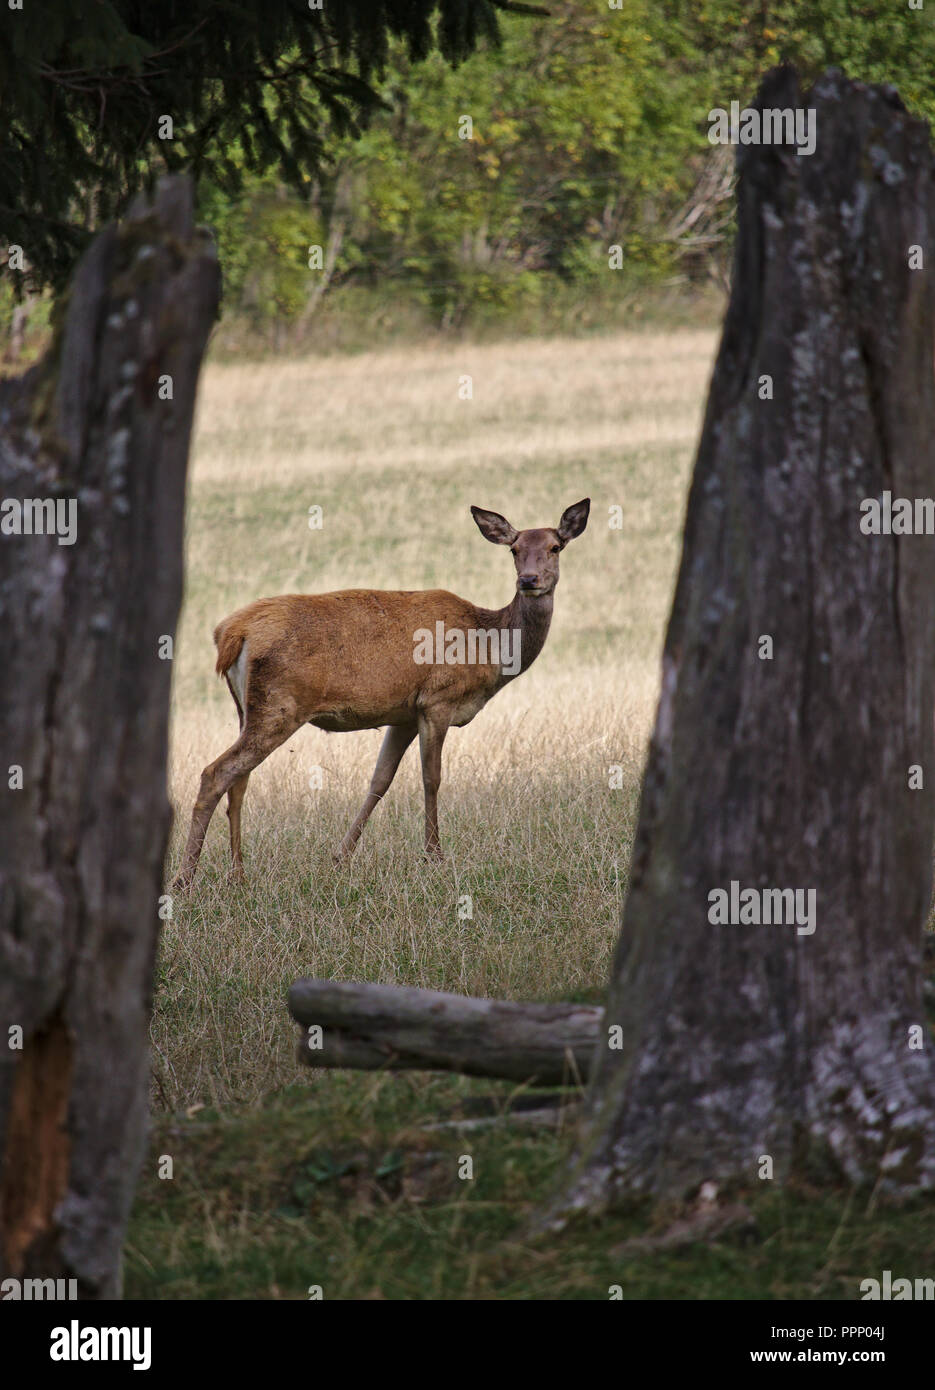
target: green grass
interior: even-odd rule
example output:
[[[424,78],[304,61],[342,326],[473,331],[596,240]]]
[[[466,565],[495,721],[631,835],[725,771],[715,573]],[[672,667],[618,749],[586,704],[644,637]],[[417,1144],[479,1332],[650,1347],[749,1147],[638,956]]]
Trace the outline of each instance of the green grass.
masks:
[[[362,801],[382,735],[301,731],[252,775],[243,813],[247,885],[229,884],[225,815],[215,816],[193,890],[176,896],[160,942],[153,1033],[155,1136],[134,1209],[126,1261],[127,1293],[136,1298],[303,1298],[314,1283],[329,1297],[606,1298],[611,1283],[631,1297],[857,1297],[857,1283],[887,1267],[925,1276],[935,1263],[935,1228],[929,1207],[872,1211],[867,1194],[761,1188],[749,1196],[759,1223],[758,1239],[633,1258],[614,1253],[627,1236],[664,1224],[667,1214],[640,1208],[533,1241],[529,1218],[557,1184],[575,1139],[570,1117],[562,1132],[517,1130],[425,1131],[485,1094],[506,1102],[512,1087],[444,1077],[301,1072],[284,996],[298,976],[403,984],[506,999],[601,1001],[618,935],[646,745],[655,712],[660,652],[679,556],[686,490],[714,335],[692,332],[411,349],[347,357],[208,368],[201,388],[188,513],[186,596],[174,662],[171,789],[178,814],[168,861],[174,872],[201,768],[233,741],[237,724],[228,691],[215,679],[211,629],[228,611],[261,595],[351,587],[448,588],[489,607],[506,601],[515,582],[508,553],[483,541],[468,512],[471,502],[501,510],[519,526],[555,524],[567,504],[591,495],[589,529],[564,554],[551,635],[535,666],[446,742],[440,808],[446,863],[428,867],[421,857],[422,784],[413,750],[348,866],[336,869],[330,855]],[[462,372],[473,375],[476,399],[459,403],[455,387]],[[324,505],[324,529],[308,530],[308,505]],[[474,1180],[457,1178],[457,1157],[474,1156]],[[175,1159],[173,1180],[156,1177],[159,1154]],[[321,767],[322,788],[310,789],[309,768]],[[622,508],[622,528],[607,525],[613,506]],[[458,917],[466,894],[474,915]]]
[[[894,1210],[876,1207],[870,1193],[844,1189],[785,1188],[764,1181],[756,1191],[731,1194],[747,1203],[757,1230],[679,1249],[633,1254],[618,1249],[627,1238],[663,1229],[675,1213],[639,1202],[626,1212],[576,1223],[558,1235],[530,1235],[535,1210],[551,1193],[572,1145],[573,1125],[550,1132],[507,1125],[470,1131],[426,1130],[423,1125],[470,1114],[471,1103],[485,1097],[502,1108],[517,1091],[506,1084],[409,1074],[360,1076],[337,1073],[292,1086],[251,1109],[160,1119],[140,1186],[125,1256],[125,1291],[128,1298],[306,1299],[313,1284],[329,1299],[605,1299],[612,1284],[628,1299],[858,1299],[860,1281],[888,1269],[913,1276],[931,1274],[935,1241],[935,1203],[918,1201]],[[160,1155],[172,1156],[173,1179],[155,1177]],[[473,1178],[458,1177],[465,1155],[473,1160]]]
[[[605,987],[617,934],[645,749],[658,687],[659,654],[678,558],[685,489],[713,336],[689,334],[619,335],[594,344],[565,340],[370,353],[366,356],[208,368],[200,394],[188,509],[186,595],[174,660],[171,792],[178,812],[168,868],[175,870],[201,769],[234,740],[237,722],[228,692],[215,676],[211,631],[223,615],[261,595],[353,587],[450,589],[489,607],[507,602],[516,581],[508,552],[483,540],[470,515],[471,502],[504,510],[517,525],[556,524],[564,508],[586,494],[593,499],[589,528],[564,554],[552,630],[535,666],[446,742],[439,814],[447,862],[437,869],[422,863],[422,790],[416,749],[408,753],[389,794],[372,819],[350,867],[336,871],[330,856],[363,800],[382,735],[377,731],[341,736],[304,728],[252,775],[244,807],[245,888],[231,888],[223,808],[214,819],[193,891],[174,900],[162,943],[153,1034],[157,1107],[254,1104],[292,1078],[289,1042],[283,1028],[283,993],[297,975],[392,982],[502,998],[552,998]],[[456,385],[464,372],[474,380],[475,399],[459,402]],[[308,529],[311,504],[325,508],[322,530]],[[473,900],[470,921],[457,915],[466,894]],[[321,789],[310,788],[311,768],[321,768]],[[620,509],[622,527],[609,526],[612,506]]]

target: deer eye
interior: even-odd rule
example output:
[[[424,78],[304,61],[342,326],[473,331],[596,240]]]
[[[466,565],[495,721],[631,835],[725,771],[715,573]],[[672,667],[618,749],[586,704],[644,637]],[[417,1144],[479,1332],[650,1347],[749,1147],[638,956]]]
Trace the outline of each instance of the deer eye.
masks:
[[[551,549],[550,553],[555,554],[559,553],[560,549],[560,545],[554,545]]]
[[[517,553],[517,550],[515,546],[514,546],[510,548],[510,553],[515,557]]]

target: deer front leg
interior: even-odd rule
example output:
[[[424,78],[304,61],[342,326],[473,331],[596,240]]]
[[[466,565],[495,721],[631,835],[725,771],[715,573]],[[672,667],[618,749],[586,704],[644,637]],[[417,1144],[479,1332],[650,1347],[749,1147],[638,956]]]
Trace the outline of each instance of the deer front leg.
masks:
[[[437,798],[441,778],[442,750],[448,727],[447,721],[443,722],[437,715],[421,714],[419,720],[419,733],[425,803],[425,856],[430,859],[440,861],[444,859],[440,844],[438,827]]]
[[[368,793],[361,809],[333,857],[337,863],[350,857],[354,850],[368,819],[390,786],[403,756],[415,737],[418,730],[417,723],[409,725],[390,726],[385,733]]]

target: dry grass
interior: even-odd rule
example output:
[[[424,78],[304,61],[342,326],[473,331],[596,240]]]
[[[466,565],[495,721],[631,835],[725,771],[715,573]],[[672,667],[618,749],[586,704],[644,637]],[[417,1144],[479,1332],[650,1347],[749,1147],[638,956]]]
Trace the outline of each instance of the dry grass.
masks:
[[[187,596],[176,650],[171,793],[178,815],[169,859],[175,869],[201,768],[234,740],[237,722],[227,690],[213,676],[212,626],[229,610],[262,594],[355,587],[446,587],[487,606],[505,603],[512,589],[511,557],[483,541],[469,514],[471,502],[503,512],[519,526],[556,524],[563,507],[587,494],[593,499],[589,530],[565,552],[551,636],[535,667],[447,741],[440,807],[446,864],[429,868],[421,859],[421,785],[416,751],[410,751],[385,804],[375,813],[350,868],[335,870],[329,856],[363,798],[381,737],[377,731],[340,736],[304,729],[254,774],[244,807],[246,888],[227,884],[226,817],[216,815],[193,891],[177,899],[163,939],[154,1033],[158,1104],[251,1102],[296,1077],[283,992],[298,974],[395,982],[515,998],[598,996],[607,977],[634,826],[639,777],[656,698],[659,656],[677,563],[687,481],[714,344],[713,333],[688,332],[406,351],[207,370],[199,403],[189,510]],[[623,790],[608,787],[612,763],[624,766]],[[307,527],[312,504],[325,508],[322,530]],[[458,400],[459,377],[473,378],[473,400]],[[622,507],[623,529],[609,529],[609,507]],[[309,790],[309,772],[322,768],[323,789]],[[474,916],[458,916],[468,896]]]

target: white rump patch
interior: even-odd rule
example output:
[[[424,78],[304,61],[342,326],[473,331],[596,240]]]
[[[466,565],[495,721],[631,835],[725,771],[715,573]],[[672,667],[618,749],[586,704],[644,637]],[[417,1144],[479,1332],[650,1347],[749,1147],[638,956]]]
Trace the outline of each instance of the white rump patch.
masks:
[[[247,667],[247,641],[245,640],[236,661],[229,667],[225,674],[236,696],[242,711],[245,711],[245,691]]]

